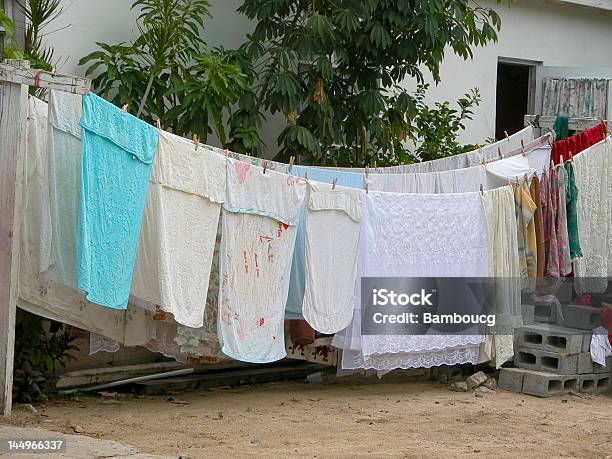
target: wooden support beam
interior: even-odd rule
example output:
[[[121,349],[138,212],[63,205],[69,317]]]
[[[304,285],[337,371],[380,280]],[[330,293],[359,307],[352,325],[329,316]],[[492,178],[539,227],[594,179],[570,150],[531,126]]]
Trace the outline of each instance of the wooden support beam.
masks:
[[[536,127],[541,128],[543,133],[550,128],[552,129],[557,117],[555,116],[547,116],[525,115],[524,118],[524,125],[527,126],[531,123]],[[568,129],[574,131],[582,131],[598,124],[602,121],[596,118],[576,117],[570,117],[568,121]],[[610,129],[610,122],[606,120]]]
[[[28,86],[15,81],[2,81],[3,76],[0,72],[0,408],[5,417],[11,414],[16,304],[18,292],[18,281],[20,233],[20,227],[23,213],[22,208],[22,190],[25,149],[28,95]],[[10,68],[26,69],[30,64],[26,61],[16,61]]]
[[[52,90],[59,90],[69,92],[76,94],[86,94],[90,91],[91,80],[79,77],[60,75],[36,69],[32,69],[28,67],[21,67],[14,64],[26,61],[11,61],[10,63],[6,62],[0,64],[0,81],[3,81]]]

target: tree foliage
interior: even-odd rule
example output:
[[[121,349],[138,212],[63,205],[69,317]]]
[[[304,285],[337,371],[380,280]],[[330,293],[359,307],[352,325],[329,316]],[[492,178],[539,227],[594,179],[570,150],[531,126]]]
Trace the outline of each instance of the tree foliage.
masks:
[[[222,117],[238,99],[247,87],[247,79],[238,66],[230,62],[232,54],[222,49],[207,49],[206,44],[201,37],[205,19],[209,16],[209,2],[205,0],[135,0],[131,6],[140,12],[137,21],[139,36],[131,43],[121,43],[115,44],[97,43],[100,49],[81,59],[80,65],[88,65],[86,75],[94,75],[93,85],[100,95],[119,105],[128,104],[130,111],[151,122],[158,118],[163,126],[182,136],[197,132],[204,141],[210,133],[215,132],[223,145],[227,137]]]
[[[415,156],[422,161],[429,161],[475,149],[475,145],[460,145],[457,139],[457,134],[465,128],[464,121],[472,119],[473,112],[472,108],[480,103],[480,93],[476,87],[457,101],[458,109],[451,108],[450,103],[446,101],[441,103],[437,102],[431,107],[425,103],[426,92],[430,85],[425,84],[418,87],[414,97],[416,105],[416,113],[412,120],[412,128],[410,132],[410,139],[417,145]]]
[[[14,42],[13,38],[15,34],[15,27],[12,20],[6,13],[3,8],[0,7],[0,26],[4,29],[4,33],[6,37],[6,45],[2,51],[0,56],[4,58],[11,59],[24,59],[24,54],[20,47]]]
[[[424,80],[423,69],[427,69],[437,83],[440,79],[440,65],[447,47],[466,60],[472,56],[472,48],[496,40],[501,20],[493,9],[481,7],[469,0],[245,0],[238,10],[258,24],[240,49],[243,70],[249,77],[254,91],[245,93],[235,114],[238,121],[232,127],[232,132],[248,127],[255,130],[263,112],[282,113],[288,123],[278,139],[281,160],[293,155],[309,163],[363,166],[377,160],[380,165],[414,161],[415,157],[406,151],[403,143],[410,138],[419,101],[400,84],[408,77],[422,84]],[[239,142],[233,142],[237,149],[245,147]],[[245,70],[245,64],[251,65],[250,71]]]

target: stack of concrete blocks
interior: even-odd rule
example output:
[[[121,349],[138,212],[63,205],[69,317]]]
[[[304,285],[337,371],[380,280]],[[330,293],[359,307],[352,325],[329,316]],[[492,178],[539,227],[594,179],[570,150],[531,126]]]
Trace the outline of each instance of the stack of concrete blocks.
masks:
[[[601,323],[601,312],[599,308],[579,305],[565,305],[560,308],[545,304],[525,307],[523,313],[532,314],[536,322],[515,330],[514,354],[514,363],[517,368],[501,369],[499,377],[499,386],[503,389],[542,397],[546,397],[573,392],[583,392],[593,394],[602,394],[612,390],[612,357],[608,357],[605,367],[591,361],[590,353],[591,331]]]

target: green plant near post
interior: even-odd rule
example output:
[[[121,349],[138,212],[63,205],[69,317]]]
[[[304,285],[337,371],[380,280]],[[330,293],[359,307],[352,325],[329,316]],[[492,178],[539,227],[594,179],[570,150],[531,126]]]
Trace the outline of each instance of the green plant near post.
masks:
[[[472,57],[472,48],[496,40],[501,20],[493,9],[481,7],[469,0],[244,0],[239,11],[258,23],[241,49],[243,61],[251,63],[250,81],[255,94],[244,94],[248,101],[241,104],[235,115],[241,120],[257,120],[260,113],[267,111],[284,114],[287,124],[277,140],[281,149],[279,159],[285,160],[291,155],[308,164],[334,164],[348,166],[406,163],[418,159],[406,151],[404,142],[411,137],[412,124],[418,110],[417,101],[402,85],[403,79],[412,78],[423,84],[423,67],[430,72],[437,83],[440,79],[440,66],[447,48],[465,59]]]
[[[59,365],[63,366],[74,358],[71,353],[77,349],[72,343],[74,339],[64,332],[62,325],[54,322],[50,324],[54,331],[46,331],[45,322],[38,316],[19,309],[16,319],[13,391],[13,398],[17,401],[26,403],[44,401],[48,395],[55,392],[56,370]]]
[[[140,11],[137,21],[139,36],[131,43],[108,44],[97,43],[100,49],[81,59],[79,64],[88,66],[86,75],[94,75],[93,85],[100,95],[119,105],[128,104],[130,111],[150,122],[159,119],[163,126],[182,136],[197,132],[204,141],[213,131],[224,145],[227,140],[223,118],[247,88],[247,79],[238,66],[231,63],[231,54],[220,48],[208,49],[201,37],[205,18],[209,16],[209,2],[205,0],[135,0],[131,7]]]
[[[448,100],[442,103],[438,102],[431,107],[425,103],[425,98],[429,85],[425,84],[418,87],[414,97],[416,105],[416,113],[412,120],[412,128],[410,132],[410,137],[417,146],[414,155],[422,161],[428,161],[438,159],[443,157],[457,154],[474,149],[475,145],[461,145],[457,139],[457,134],[466,128],[463,121],[472,119],[473,107],[480,103],[480,93],[476,87],[457,101],[458,109],[451,108]]]
[[[1,57],[8,59],[24,59],[24,54],[20,47],[14,42],[13,38],[15,34],[15,28],[12,20],[1,7],[0,10],[0,25],[4,30],[6,38],[6,45],[3,50]]]

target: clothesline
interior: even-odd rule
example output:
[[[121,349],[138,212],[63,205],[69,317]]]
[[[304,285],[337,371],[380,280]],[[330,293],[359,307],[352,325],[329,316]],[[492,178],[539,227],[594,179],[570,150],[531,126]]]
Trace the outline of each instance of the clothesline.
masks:
[[[425,163],[364,171],[339,170],[275,163],[202,145],[152,127],[93,95],[79,97],[51,92],[48,116],[44,104],[35,101],[29,126],[31,165],[44,172],[30,184],[23,260],[21,303],[25,307],[93,331],[128,345],[145,345],[181,360],[193,355],[264,363],[285,357],[283,320],[302,320],[321,333],[336,334],[336,344],[347,353],[342,358],[381,370],[390,365],[430,365],[450,362],[492,360],[499,365],[511,357],[512,337],[478,335],[453,341],[399,340],[400,359],[389,359],[388,345],[363,347],[358,330],[359,310],[354,291],[360,276],[381,274],[445,276],[444,265],[487,277],[524,277],[527,291],[544,271],[554,276],[566,275],[570,241],[567,217],[559,210],[581,203],[571,213],[580,216],[586,206],[575,192],[560,193],[559,189],[587,182],[595,165],[577,159],[586,155],[603,169],[609,141],[600,142],[574,158],[567,168],[550,168],[550,136],[535,138],[532,126],[502,141],[507,147],[499,159],[499,143],[465,154]],[[591,259],[595,253],[588,238],[596,229],[612,237],[608,221],[612,211],[604,205],[605,214],[583,216],[579,228],[583,252]],[[505,318],[516,326],[520,325],[520,290],[498,294]],[[429,223],[426,230],[408,225],[419,214]],[[381,257],[379,271],[370,259],[380,253],[393,253],[398,259]],[[473,272],[466,266],[465,247],[473,249]],[[546,244],[553,232],[561,234],[558,245]],[[612,244],[607,242],[596,251],[607,254]],[[85,302],[82,289],[99,305]],[[419,253],[423,263],[407,265]],[[559,204],[561,194],[569,196],[568,204]],[[538,237],[537,212],[543,214]],[[379,242],[394,250],[376,250]],[[39,133],[48,122],[49,136]],[[40,190],[51,189],[47,199]],[[436,263],[433,255],[444,254]]]

